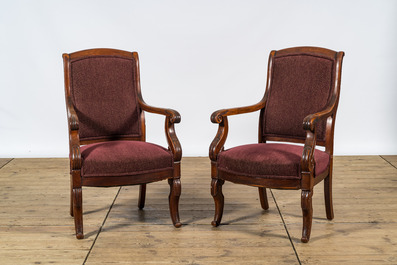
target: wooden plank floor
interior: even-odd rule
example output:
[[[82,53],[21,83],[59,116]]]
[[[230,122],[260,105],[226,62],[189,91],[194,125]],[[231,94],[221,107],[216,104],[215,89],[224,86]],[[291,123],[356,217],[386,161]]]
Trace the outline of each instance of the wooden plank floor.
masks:
[[[266,211],[261,210],[256,188],[228,183],[224,184],[225,206],[223,225],[213,229],[210,224],[213,216],[214,207],[210,191],[210,170],[208,158],[183,158],[182,163],[182,194],[180,202],[180,213],[184,226],[178,229],[173,227],[169,215],[167,198],[169,191],[168,183],[164,181],[148,185],[146,207],[142,212],[136,208],[139,187],[83,188],[85,240],[75,240],[73,219],[69,215],[69,180],[67,159],[0,159],[0,264],[199,264],[397,264],[397,156],[343,156],[334,158],[334,203],[335,219],[329,222],[325,217],[322,184],[316,186],[313,198],[314,217],[311,240],[307,245],[300,242],[301,228],[300,191],[270,190],[268,194],[270,210]]]

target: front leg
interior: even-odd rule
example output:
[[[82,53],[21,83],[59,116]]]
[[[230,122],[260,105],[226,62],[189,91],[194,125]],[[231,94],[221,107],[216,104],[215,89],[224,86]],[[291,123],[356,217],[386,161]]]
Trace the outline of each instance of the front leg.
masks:
[[[215,212],[214,219],[211,224],[215,227],[220,225],[223,213],[224,205],[224,197],[222,191],[222,185],[224,184],[224,180],[220,179],[214,179],[213,177],[211,184],[211,195],[213,196],[215,204]]]
[[[182,226],[179,216],[179,200],[181,193],[181,183],[179,178],[172,178],[167,180],[170,186],[169,203],[170,213],[172,221],[175,227],[178,228]]]
[[[82,191],[81,187],[79,188],[74,188],[73,191],[73,213],[75,224],[76,238],[78,239],[82,239],[84,238],[83,227],[83,220],[82,201]]]
[[[307,243],[309,241],[310,237],[312,222],[313,210],[312,206],[312,202],[313,190],[302,190],[301,197],[301,204],[303,216],[303,223],[302,236],[301,240],[303,243]]]

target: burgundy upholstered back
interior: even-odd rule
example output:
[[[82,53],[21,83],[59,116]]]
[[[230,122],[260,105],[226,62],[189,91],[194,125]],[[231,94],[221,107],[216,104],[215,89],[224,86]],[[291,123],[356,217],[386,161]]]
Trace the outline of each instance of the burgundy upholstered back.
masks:
[[[90,55],[85,57],[80,57],[70,60],[70,87],[71,98],[79,119],[79,132],[80,140],[93,140],[105,138],[116,138],[114,139],[141,136],[140,113],[141,111],[138,106],[137,97],[137,90],[134,78],[135,62],[133,58],[127,58],[115,55]]]
[[[268,96],[266,107],[263,117],[263,136],[285,137],[296,139],[305,139],[305,132],[303,128],[303,121],[306,116],[317,112],[325,108],[331,96],[332,86],[335,76],[334,72],[335,58],[333,57],[313,55],[309,53],[295,52],[288,53],[284,52],[279,54],[276,52],[273,59],[272,74],[269,85]],[[317,132],[318,140],[324,140],[325,136],[325,122],[321,122],[317,128]]]

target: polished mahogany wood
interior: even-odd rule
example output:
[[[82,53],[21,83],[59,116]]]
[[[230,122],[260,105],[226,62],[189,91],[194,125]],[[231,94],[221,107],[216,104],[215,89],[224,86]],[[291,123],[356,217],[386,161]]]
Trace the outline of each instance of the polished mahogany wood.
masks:
[[[171,109],[156,107],[149,105],[143,100],[140,83],[139,60],[137,52],[130,52],[113,49],[90,49],[67,54],[63,54],[66,108],[67,114],[69,137],[69,142],[71,186],[70,215],[74,217],[76,232],[76,237],[80,239],[84,238],[83,227],[82,200],[82,186],[88,186],[103,187],[127,185],[140,185],[138,207],[139,209],[143,209],[145,204],[146,188],[146,184],[152,182],[167,179],[170,185],[169,206],[172,221],[175,227],[180,227],[181,223],[179,219],[178,204],[181,191],[180,172],[180,163],[182,156],[182,151],[180,143],[176,135],[174,124],[179,123],[181,119],[180,114],[176,111]],[[163,115],[165,116],[165,135],[168,145],[168,149],[172,152],[174,161],[173,169],[161,171],[149,174],[147,173],[131,176],[119,176],[105,177],[85,178],[81,175],[82,159],[80,150],[80,146],[93,143],[116,140],[113,136],[105,136],[100,139],[92,140],[80,140],[79,135],[79,119],[71,98],[71,59],[89,58],[91,56],[115,56],[134,60],[135,64],[133,73],[137,96],[137,100],[140,111],[140,121],[141,135],[134,137],[124,137],[123,140],[140,141],[145,141],[146,137],[145,117],[144,112],[148,112]]]
[[[217,226],[221,223],[224,200],[222,192],[222,186],[225,180],[235,183],[249,185],[258,187],[261,205],[264,210],[268,209],[268,204],[266,194],[266,188],[283,189],[301,189],[301,205],[303,217],[303,225],[301,242],[309,242],[313,214],[312,203],[313,189],[315,185],[324,180],[325,201],[327,218],[331,220],[334,216],[332,202],[332,176],[334,133],[335,120],[337,108],[339,100],[341,76],[341,68],[344,52],[337,52],[327,49],[315,47],[296,47],[271,52],[269,58],[268,65],[266,89],[263,98],[257,103],[253,105],[242,107],[223,109],[213,112],[211,116],[211,121],[218,125],[218,130],[216,135],[209,148],[209,157],[211,161],[211,193],[215,202],[215,216],[212,225]],[[322,57],[333,58],[335,62],[333,66],[333,77],[334,82],[331,85],[331,94],[327,105],[320,111],[306,116],[302,122],[302,126],[306,133],[305,138],[287,136],[283,137],[279,136],[263,136],[263,119],[269,94],[274,69],[274,60],[276,53],[278,55],[285,55],[301,53]],[[260,111],[259,127],[258,134],[258,143],[265,143],[268,141],[275,141],[297,143],[304,144],[302,156],[300,163],[301,169],[301,179],[285,179],[253,178],[246,176],[217,171],[217,160],[218,156],[224,149],[224,145],[226,141],[228,133],[228,116],[236,115],[253,112]],[[315,164],[313,158],[316,146],[324,146],[330,158],[329,165],[326,171],[320,175],[315,176],[314,171]],[[321,120],[326,122],[325,140],[317,140],[316,126]]]

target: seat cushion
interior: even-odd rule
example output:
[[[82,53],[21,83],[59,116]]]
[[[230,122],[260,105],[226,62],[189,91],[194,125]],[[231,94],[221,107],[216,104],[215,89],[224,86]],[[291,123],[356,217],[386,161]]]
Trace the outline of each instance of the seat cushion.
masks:
[[[173,156],[171,152],[160,146],[146,142],[134,141],[110,141],[108,142],[104,142],[86,145],[81,147],[82,167],[81,173],[83,177],[124,176],[135,175],[139,174],[156,172],[173,168]]]
[[[259,144],[252,144],[235,147],[219,153],[217,162],[218,170],[234,174],[258,178],[298,179],[301,178],[300,162],[302,157],[303,146],[284,144],[273,144],[261,143]],[[329,155],[321,150],[316,149],[314,155],[316,164],[315,171],[316,175],[323,173],[327,168],[329,164]]]

